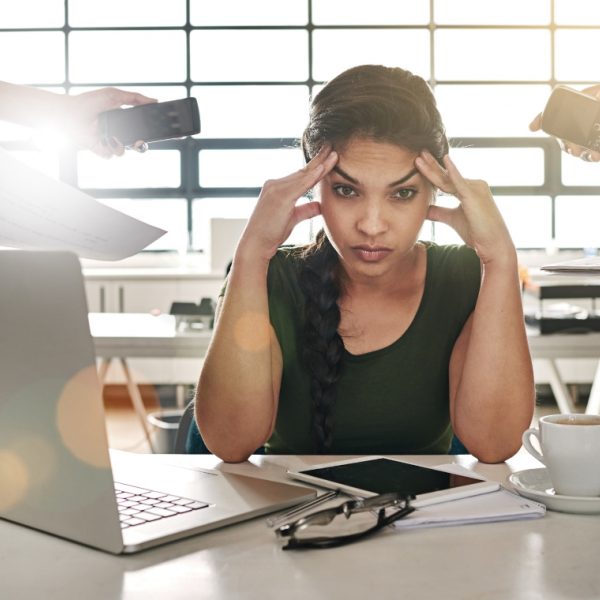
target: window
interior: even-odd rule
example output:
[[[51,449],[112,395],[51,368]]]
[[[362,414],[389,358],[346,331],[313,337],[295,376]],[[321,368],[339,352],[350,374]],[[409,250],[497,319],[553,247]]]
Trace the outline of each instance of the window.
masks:
[[[251,213],[264,180],[291,172],[303,163],[296,143],[306,122],[309,99],[329,77],[354,64],[374,62],[405,67],[427,79],[433,88],[453,146],[453,156],[466,177],[487,179],[519,249],[538,249],[553,245],[568,248],[598,247],[593,225],[600,216],[600,171],[561,153],[553,140],[528,130],[529,121],[543,106],[553,86],[562,83],[581,89],[600,80],[593,58],[600,33],[600,7],[588,0],[505,0],[499,3],[476,0],[421,0],[410,2],[379,0],[223,0],[214,3],[201,0],[105,0],[99,4],[83,0],[24,0],[0,5],[0,55],[20,58],[0,62],[0,79],[44,87],[57,92],[75,94],[104,85],[115,85],[166,100],[194,95],[199,102],[203,132],[193,138],[156,143],[145,156],[130,154],[119,160],[104,161],[88,153],[55,153],[37,150],[29,130],[0,122],[0,144],[46,172],[58,176],[121,209],[168,228],[170,233],[149,250],[208,251],[211,218],[245,219]],[[422,236],[442,242],[457,241],[455,233],[443,225],[427,223]],[[300,225],[289,240],[304,242],[319,228],[319,219]],[[453,204],[451,198],[439,197],[440,204]]]

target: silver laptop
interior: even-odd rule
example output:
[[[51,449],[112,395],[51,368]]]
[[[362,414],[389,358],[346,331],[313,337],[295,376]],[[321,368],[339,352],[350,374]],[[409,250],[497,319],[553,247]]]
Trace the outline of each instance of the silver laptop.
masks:
[[[311,498],[316,494],[309,488],[207,469],[189,469],[157,464],[147,456],[108,450],[100,383],[98,379],[81,269],[77,257],[72,253],[2,250],[0,256],[0,517],[24,525],[113,553],[130,553],[281,509]]]

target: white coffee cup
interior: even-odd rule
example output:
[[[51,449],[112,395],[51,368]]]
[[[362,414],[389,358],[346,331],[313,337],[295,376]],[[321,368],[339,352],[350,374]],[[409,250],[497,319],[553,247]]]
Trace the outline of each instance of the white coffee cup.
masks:
[[[542,417],[539,421],[539,429],[531,428],[523,433],[522,440],[526,450],[546,466],[551,481],[557,494],[572,496],[600,496],[600,415],[580,414],[556,414]],[[531,444],[531,437],[536,437],[541,449],[541,453]]]

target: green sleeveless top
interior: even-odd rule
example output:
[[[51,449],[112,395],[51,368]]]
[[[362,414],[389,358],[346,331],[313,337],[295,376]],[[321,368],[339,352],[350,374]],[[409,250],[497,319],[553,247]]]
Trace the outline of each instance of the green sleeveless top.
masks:
[[[404,334],[388,347],[357,356],[344,351],[333,416],[334,424],[332,454],[406,454],[447,453],[451,441],[452,432],[449,415],[449,361],[454,344],[475,305],[480,285],[480,262],[475,252],[467,246],[441,246],[426,242],[427,252],[427,267],[424,291],[416,316]],[[271,260],[268,272],[268,289],[270,318],[282,350],[283,370],[278,411],[274,431],[266,446],[266,451],[281,454],[315,453],[309,376],[303,362],[302,345],[304,322],[304,298],[298,280],[302,260],[292,248],[281,248]]]

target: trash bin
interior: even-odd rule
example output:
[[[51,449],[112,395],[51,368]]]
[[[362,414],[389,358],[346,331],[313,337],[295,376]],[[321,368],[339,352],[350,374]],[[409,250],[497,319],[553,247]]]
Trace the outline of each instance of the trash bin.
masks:
[[[153,445],[156,453],[173,453],[178,428],[184,409],[162,409],[148,414],[147,418],[148,422],[152,429]]]

